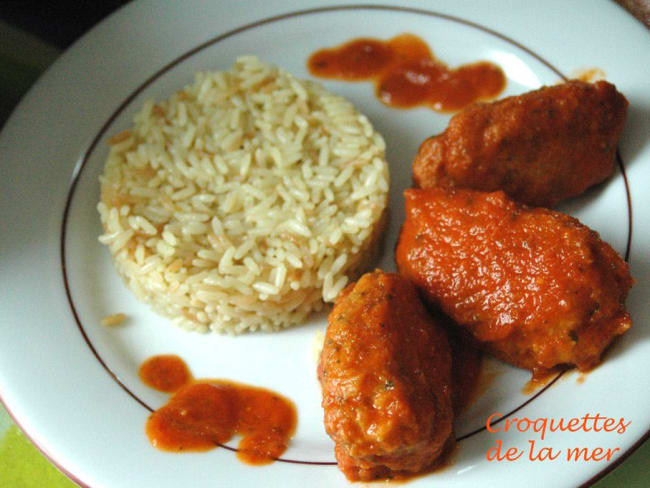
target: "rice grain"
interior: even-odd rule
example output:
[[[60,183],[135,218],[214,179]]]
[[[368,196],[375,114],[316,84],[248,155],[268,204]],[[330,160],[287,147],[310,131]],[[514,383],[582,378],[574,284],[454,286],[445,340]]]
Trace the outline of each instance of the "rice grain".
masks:
[[[109,138],[110,151],[101,179],[101,200],[97,207],[105,231],[98,241],[108,246],[118,271],[135,295],[186,329],[237,333],[262,329],[270,331],[296,324],[331,300],[366,265],[378,244],[388,202],[389,179],[383,139],[373,129],[367,118],[341,97],[329,93],[318,84],[297,79],[290,74],[250,56],[239,57],[230,71],[197,73],[193,83],[163,102],[148,101],[134,118],[134,126]]]

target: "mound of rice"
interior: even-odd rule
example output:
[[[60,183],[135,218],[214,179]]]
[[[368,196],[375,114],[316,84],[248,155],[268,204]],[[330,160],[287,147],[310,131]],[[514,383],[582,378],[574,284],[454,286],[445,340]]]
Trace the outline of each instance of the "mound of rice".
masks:
[[[298,80],[289,73],[249,56],[239,58],[230,71],[197,73],[194,83],[162,103],[147,102],[135,117],[133,129],[114,135],[101,182],[101,198],[98,209],[105,232],[99,239],[109,249],[117,269],[136,296],[187,329],[237,333],[249,330],[275,330],[302,322],[309,313],[332,301],[349,280],[366,266],[378,244],[387,207],[389,181],[384,142],[365,117],[343,98],[332,94],[316,83]]]

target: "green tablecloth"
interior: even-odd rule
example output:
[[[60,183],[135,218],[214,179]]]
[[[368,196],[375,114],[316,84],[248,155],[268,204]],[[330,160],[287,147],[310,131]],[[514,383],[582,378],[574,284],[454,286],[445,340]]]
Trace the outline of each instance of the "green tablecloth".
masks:
[[[11,420],[4,409],[0,405],[0,487],[7,488],[73,488],[77,486],[57,470],[31,443],[15,424]]]
[[[40,74],[58,54],[57,50],[28,35],[0,22],[0,96],[0,126],[13,106]],[[70,481],[43,457],[16,425],[12,422],[4,408],[0,405],[0,488],[50,488],[75,487],[76,485]],[[594,486],[594,488],[612,488],[616,487],[645,488],[650,487],[650,440],[639,449],[622,465]]]

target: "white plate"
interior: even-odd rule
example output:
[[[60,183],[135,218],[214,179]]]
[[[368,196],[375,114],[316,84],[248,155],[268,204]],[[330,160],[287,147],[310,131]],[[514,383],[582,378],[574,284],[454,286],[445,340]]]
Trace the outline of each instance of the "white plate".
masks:
[[[273,335],[255,334],[235,338],[182,332],[132,298],[112,268],[107,250],[97,243],[100,226],[95,207],[99,194],[97,179],[107,153],[106,137],[129,126],[132,115],[148,97],[164,98],[191,81],[194,71],[229,68],[236,56],[250,52],[306,78],[305,60],[312,51],[359,36],[387,38],[406,31],[428,40],[437,56],[452,66],[484,58],[500,64],[509,78],[505,96],[553,83],[581,68],[599,67],[630,101],[628,120],[620,147],[629,186],[628,194],[622,173],[563,208],[596,230],[628,259],[637,282],[627,302],[635,327],[611,348],[605,363],[579,383],[577,373],[569,372],[536,397],[520,393],[528,373],[491,361],[498,374],[491,387],[457,422],[459,449],[450,468],[412,481],[412,486],[457,486],[541,484],[558,487],[579,485],[602,474],[646,435],[650,425],[650,318],[646,304],[650,281],[650,191],[650,142],[649,32],[612,2],[570,2],[554,0],[538,6],[518,1],[483,2],[429,1],[347,7],[337,1],[285,2],[148,2],[131,4],[114,14],[67,51],[35,86],[10,119],[0,139],[1,250],[0,389],[2,400],[20,425],[56,464],[81,484],[94,487],[265,486],[345,486],[347,482],[335,466],[331,442],[324,431],[311,344],[315,331],[325,329],[325,316],[314,317],[307,325]],[[167,397],[143,386],[136,375],[141,360],[158,353],[175,353],[186,359],[196,377],[224,377],[277,390],[295,401],[300,419],[296,436],[283,458],[317,464],[279,462],[263,467],[245,466],[226,448],[198,454],[167,454],[151,447],[143,431],[149,408],[159,407]],[[392,220],[382,267],[394,270],[392,251],[403,213],[401,191],[410,184],[410,162],[421,140],[444,129],[449,118],[424,109],[394,111],[375,100],[369,83],[324,82],[328,88],[349,98],[368,116],[387,141],[392,183]],[[543,442],[534,432],[490,433],[482,429],[489,414],[514,412],[513,417],[569,419],[595,413],[632,422],[624,434],[583,432],[549,434]],[[619,448],[611,462],[519,461],[487,462],[485,453],[500,438],[506,447],[527,448],[529,439],[560,452],[575,446]],[[130,316],[127,326],[109,329],[99,326],[101,317],[119,311]]]

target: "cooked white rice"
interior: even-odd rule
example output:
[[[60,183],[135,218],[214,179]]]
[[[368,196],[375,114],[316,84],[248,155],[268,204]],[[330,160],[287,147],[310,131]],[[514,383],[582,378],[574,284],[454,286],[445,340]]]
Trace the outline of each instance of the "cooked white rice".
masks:
[[[148,101],[134,119],[134,128],[113,136],[101,183],[101,200],[98,207],[105,233],[98,239],[109,248],[117,269],[136,296],[187,329],[237,333],[248,330],[275,330],[302,322],[309,313],[334,299],[376,244],[379,226],[387,206],[389,180],[383,139],[350,103],[312,82],[298,80],[289,73],[249,56],[238,58],[230,72],[198,72],[194,83],[163,102]]]

